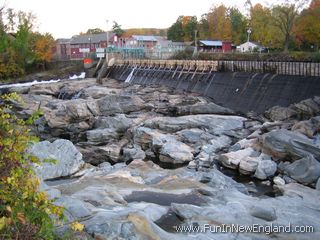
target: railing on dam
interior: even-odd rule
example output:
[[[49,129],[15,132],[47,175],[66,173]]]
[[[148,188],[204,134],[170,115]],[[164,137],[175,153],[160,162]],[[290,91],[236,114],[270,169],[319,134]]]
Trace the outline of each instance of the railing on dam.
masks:
[[[161,60],[139,59],[128,59],[124,60],[118,59],[116,62],[117,65],[126,65],[135,66],[140,68],[144,67],[155,68],[162,68],[173,69],[177,68],[192,71],[204,71],[227,72],[238,72],[261,73],[269,73],[281,75],[306,76],[313,76],[320,77],[320,63],[310,62],[282,62],[260,61],[228,61],[224,60],[214,61],[186,60]]]
[[[286,75],[309,76],[320,76],[320,63],[312,62],[282,62],[260,61],[218,61],[218,67],[219,71],[232,72],[245,72],[268,73],[272,73],[282,75]]]

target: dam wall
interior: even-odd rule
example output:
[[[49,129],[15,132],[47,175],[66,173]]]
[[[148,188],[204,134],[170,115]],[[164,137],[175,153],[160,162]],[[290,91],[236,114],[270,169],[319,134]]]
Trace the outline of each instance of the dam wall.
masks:
[[[164,85],[183,92],[197,93],[210,98],[216,103],[233,109],[240,112],[246,113],[250,111],[261,113],[274,106],[281,106],[285,107],[303,100],[316,96],[320,96],[320,77],[314,76],[286,75],[282,74],[251,72],[242,72],[220,71],[218,61],[173,61],[136,60],[126,61],[122,60],[117,62],[109,71],[107,76],[115,79],[133,84],[148,85]]]

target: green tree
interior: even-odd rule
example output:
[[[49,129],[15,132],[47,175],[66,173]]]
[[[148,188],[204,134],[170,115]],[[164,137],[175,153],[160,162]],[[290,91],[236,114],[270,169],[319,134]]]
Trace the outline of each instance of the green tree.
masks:
[[[112,27],[114,34],[115,34],[119,37],[123,37],[121,36],[123,35],[125,31],[121,28],[121,24],[120,26],[116,21],[112,22],[114,23]]]
[[[229,9],[230,14],[230,18],[232,31],[232,42],[237,45],[238,45],[246,41],[246,30],[248,23],[248,21],[244,15],[236,8],[233,7]]]
[[[84,34],[95,34],[104,33],[105,31],[99,28],[95,28],[91,29],[88,29],[86,33]]]
[[[281,48],[282,42],[283,42],[283,38],[281,32],[274,26],[273,21],[271,9],[267,7],[265,7],[260,4],[256,4],[251,8],[250,13],[250,27],[252,31],[251,38],[253,40],[261,43],[262,45],[267,46],[273,48]]]
[[[209,39],[209,27],[208,18],[208,14],[203,14],[201,17],[200,21],[199,19],[198,27],[199,35],[200,39]]]
[[[168,30],[167,35],[168,40],[170,40],[178,42],[182,42],[184,39],[183,40],[184,35],[182,23],[183,16],[179,16],[175,23],[174,23],[170,26]]]

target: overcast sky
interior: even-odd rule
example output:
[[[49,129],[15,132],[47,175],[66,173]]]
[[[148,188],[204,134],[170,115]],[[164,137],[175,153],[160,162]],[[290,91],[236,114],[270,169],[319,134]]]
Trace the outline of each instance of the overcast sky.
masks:
[[[181,15],[195,15],[198,17],[207,12],[214,3],[218,5],[222,2],[228,6],[232,6],[243,7],[245,0],[194,0],[112,0],[114,1],[106,0],[0,0],[0,6],[5,2],[6,7],[10,7],[17,10],[32,11],[37,17],[38,27],[39,32],[50,32],[56,38],[68,38],[82,31],[83,32],[90,28],[111,29],[112,21],[117,21],[124,28],[167,28]],[[264,3],[266,0],[252,0],[253,4],[259,2]],[[275,1],[277,0],[269,0],[268,2]],[[106,20],[110,22],[107,24]]]

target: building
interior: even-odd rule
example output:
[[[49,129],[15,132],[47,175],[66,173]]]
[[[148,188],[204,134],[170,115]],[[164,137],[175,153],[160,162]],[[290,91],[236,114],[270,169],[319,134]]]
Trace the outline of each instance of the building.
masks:
[[[60,39],[56,40],[55,55],[56,60],[79,60],[87,57],[96,52],[97,48],[108,48],[109,51],[114,51],[120,53],[125,58],[134,58],[145,57],[155,59],[166,59],[172,57],[176,52],[185,50],[192,43],[178,42],[173,42],[161,36],[147,35],[133,35],[128,38],[120,38],[112,32],[108,32],[108,42],[107,39],[107,33],[84,35],[76,35],[69,39]]]
[[[231,52],[233,49],[232,43],[228,41],[214,40],[199,40],[198,43],[198,50],[202,52]]]
[[[56,42],[55,50],[55,54],[54,54],[56,59],[59,60],[69,60],[71,57],[70,40],[71,39],[57,39]]]
[[[113,32],[107,33],[94,34],[82,35],[76,35],[69,39],[59,39],[56,41],[55,54],[55,58],[59,60],[73,60],[82,59],[87,56],[91,52],[96,52],[96,48],[105,48],[112,45],[114,46],[115,40],[118,42],[118,39]],[[109,38],[107,41],[107,37]]]
[[[151,35],[133,35],[127,39],[126,43],[126,47],[135,48],[140,48],[149,49],[153,48],[157,44],[158,40],[155,36]]]
[[[109,45],[113,43],[114,37],[114,33],[110,32],[108,34],[106,33],[95,34],[85,35],[77,35],[72,37],[70,41],[71,55],[71,59],[81,59],[83,58],[91,52],[96,52],[97,47],[98,48],[105,48]],[[109,38],[107,42],[107,37]]]
[[[256,42],[248,41],[244,43],[239,46],[238,50],[241,52],[261,52],[265,50],[265,48],[260,44]]]

